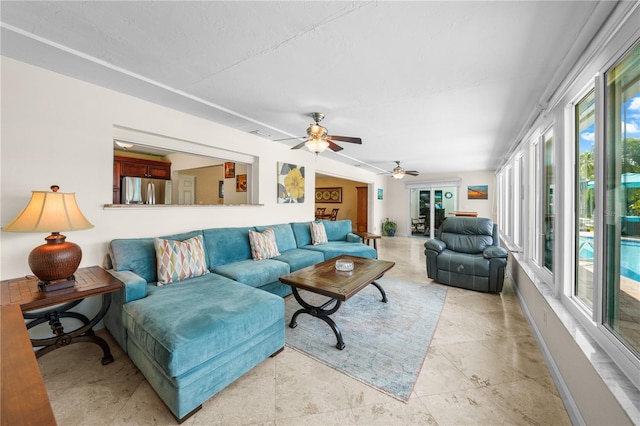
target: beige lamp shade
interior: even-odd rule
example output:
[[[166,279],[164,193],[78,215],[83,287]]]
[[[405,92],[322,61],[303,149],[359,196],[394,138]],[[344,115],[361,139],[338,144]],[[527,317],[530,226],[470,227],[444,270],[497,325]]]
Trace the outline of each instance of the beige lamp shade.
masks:
[[[85,217],[80,210],[75,199],[75,193],[48,192],[46,191],[32,191],[32,196],[27,206],[10,222],[2,228],[3,231],[10,232],[59,232],[81,230],[95,227]]]
[[[1,229],[7,232],[22,232],[26,233],[41,232],[52,232],[45,239],[46,243],[33,249],[28,258],[29,267],[39,280],[39,288],[43,291],[52,291],[72,287],[76,284],[74,274],[81,262],[82,254],[80,247],[74,243],[66,241],[66,237],[59,232],[72,231],[93,228],[92,224],[84,217],[77,204],[74,193],[58,193],[59,186],[55,185],[51,187],[53,192],[39,191],[32,191],[32,196],[27,206],[7,225]]]

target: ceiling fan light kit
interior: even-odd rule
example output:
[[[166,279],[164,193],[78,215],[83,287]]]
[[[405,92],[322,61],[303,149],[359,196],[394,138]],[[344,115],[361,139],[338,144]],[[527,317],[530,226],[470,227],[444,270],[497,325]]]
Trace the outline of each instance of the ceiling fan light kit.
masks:
[[[402,179],[405,175],[418,176],[420,172],[414,171],[407,171],[402,167],[400,165],[400,161],[395,161],[396,165],[396,167],[392,170],[391,174],[394,179]]]
[[[326,150],[329,146],[329,142],[323,139],[313,137],[306,142],[305,145],[310,151],[315,153],[318,154]]]
[[[328,148],[335,152],[344,149],[333,141],[338,141],[358,144],[362,144],[361,138],[352,137],[329,135],[327,129],[318,123],[324,118],[324,113],[314,112],[309,115],[314,119],[315,123],[311,123],[307,129],[307,137],[302,137],[290,138],[293,139],[306,139],[305,141],[296,145],[291,148],[292,150],[299,149],[305,146],[312,152],[318,154],[324,151]],[[281,139],[277,141],[288,140],[286,139]]]
[[[402,179],[405,175],[405,171],[401,167],[397,167],[393,169],[392,173],[392,177],[395,179]]]

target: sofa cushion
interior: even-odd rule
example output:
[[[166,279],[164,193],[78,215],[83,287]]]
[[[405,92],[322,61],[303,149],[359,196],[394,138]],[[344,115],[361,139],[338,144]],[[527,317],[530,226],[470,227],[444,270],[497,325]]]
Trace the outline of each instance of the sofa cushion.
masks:
[[[198,235],[194,237],[183,241],[178,241],[156,238],[154,242],[156,252],[157,266],[157,276],[159,285],[167,284],[189,278],[201,276],[209,272],[206,267],[206,262],[202,235]]]
[[[343,254],[368,258],[375,259],[377,258],[377,253],[375,249],[362,243],[354,243],[343,241],[334,241],[327,244],[317,245],[309,245],[302,248],[322,252],[325,261]]]
[[[324,225],[322,222],[310,222],[310,229],[312,245],[317,245],[329,243]]]
[[[249,230],[254,230],[253,226],[238,228],[217,228],[205,229],[203,232],[205,248],[208,260],[208,268],[211,270],[217,266],[244,260],[252,259],[249,238]]]
[[[213,274],[189,279],[169,286],[151,288],[146,298],[124,304],[124,323],[130,338],[164,369],[169,377],[176,377],[225,352],[258,334],[263,330],[282,320],[284,313],[284,302],[281,297],[247,286]]]
[[[287,263],[272,259],[268,259],[258,262],[250,260],[239,261],[228,264],[216,266],[211,271],[223,276],[253,287],[259,287],[272,282],[279,281],[279,277],[289,273],[290,269]]]
[[[253,260],[262,260],[271,258],[280,255],[276,241],[274,230],[269,228],[261,232],[249,230],[249,237],[252,256]]]
[[[280,224],[265,226],[256,226],[255,228],[257,232],[262,232],[270,228],[275,232],[276,241],[278,248],[281,253],[285,251],[297,248],[297,245],[291,224],[286,224]]]
[[[116,239],[112,240],[109,246],[110,256],[113,263],[113,268],[117,271],[131,271],[143,278],[149,283],[157,281],[157,268],[154,238],[133,238],[129,239]],[[162,236],[159,238],[170,240],[175,240],[182,241],[193,237],[197,235],[202,235],[202,231],[192,231],[192,232]]]
[[[283,252],[280,256],[275,257],[274,260],[285,262],[289,265],[291,273],[308,266],[324,261],[324,255],[320,251],[301,249],[294,249]]]

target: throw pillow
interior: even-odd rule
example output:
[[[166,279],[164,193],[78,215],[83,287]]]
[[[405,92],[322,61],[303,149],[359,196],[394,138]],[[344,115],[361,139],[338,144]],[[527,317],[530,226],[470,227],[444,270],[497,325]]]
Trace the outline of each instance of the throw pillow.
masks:
[[[328,243],[328,239],[324,225],[322,222],[311,222],[310,227],[312,244],[315,245],[325,244]]]
[[[203,238],[200,234],[192,238],[182,241],[169,240],[156,238],[154,241],[157,263],[158,285],[163,285],[193,277],[201,276],[209,272],[206,267]]]
[[[255,231],[249,230],[249,238],[253,260],[262,260],[271,258],[276,256],[280,256],[281,254],[278,249],[274,229],[269,228],[261,233]]]

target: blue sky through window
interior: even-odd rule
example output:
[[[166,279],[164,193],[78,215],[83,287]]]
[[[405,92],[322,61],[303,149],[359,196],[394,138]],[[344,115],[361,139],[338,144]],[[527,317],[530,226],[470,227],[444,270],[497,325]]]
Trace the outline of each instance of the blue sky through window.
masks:
[[[640,138],[640,94],[637,94],[624,104],[623,112],[624,122],[621,122],[623,138]],[[592,123],[590,126],[581,131],[579,136],[580,148],[580,153],[587,151],[591,151],[593,148],[595,133],[595,123]]]

